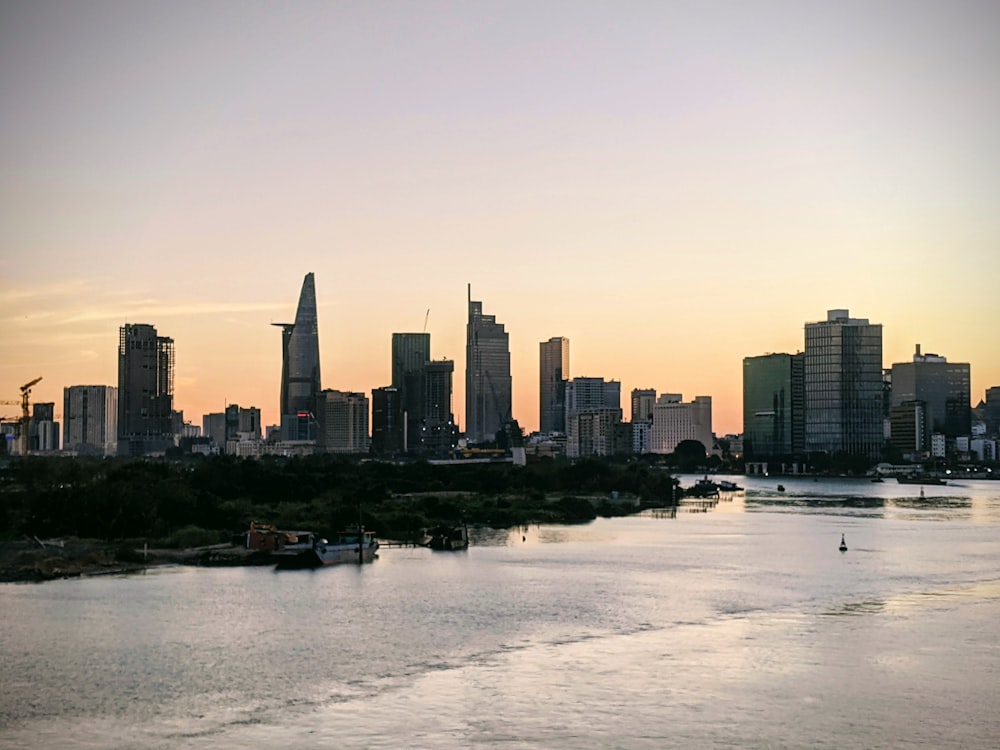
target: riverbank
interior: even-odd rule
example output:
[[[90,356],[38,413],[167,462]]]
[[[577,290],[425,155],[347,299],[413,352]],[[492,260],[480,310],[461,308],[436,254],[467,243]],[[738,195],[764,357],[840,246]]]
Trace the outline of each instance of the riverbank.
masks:
[[[273,563],[266,554],[227,544],[181,549],[136,549],[126,545],[111,545],[95,540],[21,540],[0,542],[0,582],[42,582],[66,578],[134,573],[150,568],[171,565],[217,566],[262,565]]]

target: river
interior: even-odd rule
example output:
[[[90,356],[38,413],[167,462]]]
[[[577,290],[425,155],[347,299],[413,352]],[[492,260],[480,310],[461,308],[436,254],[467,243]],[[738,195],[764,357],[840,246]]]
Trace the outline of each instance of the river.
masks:
[[[961,481],[937,488],[848,480],[783,479],[783,493],[774,479],[733,477],[746,491],[726,496],[710,511],[598,520],[581,526],[535,526],[503,532],[477,531],[467,552],[449,553],[386,547],[372,565],[276,572],[267,568],[161,568],[136,575],[0,585],[0,748],[240,748],[257,747],[420,748],[662,748],[666,747],[873,748],[984,748],[1000,746],[1000,482]],[[837,551],[843,533],[850,549]]]

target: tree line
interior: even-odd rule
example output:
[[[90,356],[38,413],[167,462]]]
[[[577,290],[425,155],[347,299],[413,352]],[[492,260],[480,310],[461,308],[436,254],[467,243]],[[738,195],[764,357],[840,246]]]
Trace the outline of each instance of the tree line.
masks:
[[[425,462],[399,464],[327,455],[305,457],[248,459],[226,456],[193,457],[184,460],[29,457],[10,461],[0,469],[0,537],[36,536],[46,538],[69,536],[108,541],[141,539],[173,546],[193,546],[231,540],[254,521],[288,529],[312,529],[328,535],[360,522],[384,539],[417,540],[425,527],[461,521],[501,528],[532,523],[568,523],[589,521],[599,515],[623,515],[639,508],[676,503],[677,484],[666,467],[639,460],[620,462],[594,458],[572,462],[547,460],[518,467],[505,463],[436,466]]]

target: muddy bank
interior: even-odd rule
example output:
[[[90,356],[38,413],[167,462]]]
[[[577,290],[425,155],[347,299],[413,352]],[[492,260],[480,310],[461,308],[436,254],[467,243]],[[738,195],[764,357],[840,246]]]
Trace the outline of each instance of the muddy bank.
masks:
[[[266,554],[226,544],[186,549],[144,549],[85,540],[25,540],[0,542],[0,582],[39,582],[74,577],[134,573],[148,568],[168,565],[223,566],[274,564]]]

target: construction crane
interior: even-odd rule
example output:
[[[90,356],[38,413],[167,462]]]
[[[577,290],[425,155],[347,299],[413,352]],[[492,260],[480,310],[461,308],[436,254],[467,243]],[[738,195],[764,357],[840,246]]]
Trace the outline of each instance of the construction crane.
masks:
[[[29,422],[30,418],[29,405],[29,398],[32,387],[42,380],[41,375],[33,380],[25,384],[20,387],[21,397],[21,407],[22,411],[19,440],[20,442],[20,456],[26,456],[28,452]]]

